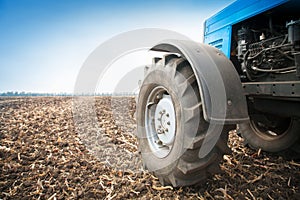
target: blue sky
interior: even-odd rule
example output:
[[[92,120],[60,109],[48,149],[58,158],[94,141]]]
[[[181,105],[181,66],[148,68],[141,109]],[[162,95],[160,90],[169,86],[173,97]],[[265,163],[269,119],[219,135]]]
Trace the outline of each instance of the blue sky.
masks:
[[[41,92],[72,92],[77,75],[81,66],[90,53],[103,42],[115,35],[128,31],[141,28],[162,28],[172,30],[185,35],[196,41],[202,41],[203,23],[205,19],[234,1],[235,0],[213,0],[205,1],[201,0],[173,1],[169,0],[161,1],[144,1],[130,0],[126,1],[66,0],[0,0],[0,92],[12,91]]]

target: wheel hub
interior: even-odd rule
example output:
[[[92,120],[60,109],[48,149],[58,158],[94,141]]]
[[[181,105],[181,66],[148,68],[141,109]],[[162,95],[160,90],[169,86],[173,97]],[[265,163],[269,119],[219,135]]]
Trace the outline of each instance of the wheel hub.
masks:
[[[159,86],[154,88],[149,96],[145,110],[145,124],[147,139],[152,152],[158,157],[161,158],[166,157],[170,152],[173,146],[175,140],[176,130],[176,126],[175,107],[173,103],[172,99],[168,92],[165,88]]]
[[[155,114],[155,128],[158,137],[163,144],[168,145],[172,144],[174,140],[175,136],[175,112],[174,108],[173,103],[170,96],[168,95],[163,95],[163,97],[159,102],[156,107]]]

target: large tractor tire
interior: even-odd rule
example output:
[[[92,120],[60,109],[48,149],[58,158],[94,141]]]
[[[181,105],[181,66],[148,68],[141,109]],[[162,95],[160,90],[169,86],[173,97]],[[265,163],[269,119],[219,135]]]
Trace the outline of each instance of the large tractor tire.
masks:
[[[148,170],[156,175],[159,179],[162,185],[172,185],[175,187],[191,185],[195,184],[207,178],[207,175],[219,172],[219,163],[225,153],[230,153],[230,149],[227,146],[228,131],[235,128],[231,126],[211,125],[204,120],[198,85],[192,69],[188,61],[184,58],[170,53],[162,58],[154,58],[152,67],[146,67],[145,78],[142,83],[138,99],[137,110],[138,138],[139,146],[144,166]],[[199,155],[200,150],[205,140],[207,131],[209,127],[222,132],[220,137],[209,152],[203,156]]]
[[[239,124],[239,132],[244,139],[246,144],[255,149],[260,149],[267,152],[274,152],[272,153],[280,152],[289,148],[297,141],[300,136],[299,131],[300,133],[300,120],[293,118],[286,118],[270,115],[262,115],[254,117],[250,116],[250,123]]]

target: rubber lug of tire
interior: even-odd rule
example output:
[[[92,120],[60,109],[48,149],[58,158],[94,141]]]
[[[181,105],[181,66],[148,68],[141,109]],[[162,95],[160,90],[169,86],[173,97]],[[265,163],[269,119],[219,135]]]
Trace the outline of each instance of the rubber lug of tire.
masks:
[[[194,106],[190,108],[184,108],[183,114],[185,115],[185,120],[186,118],[185,123],[186,123],[193,119],[197,117],[199,117],[200,112],[199,114],[200,105],[201,107],[202,105],[203,104],[199,103]]]
[[[146,76],[148,74],[150,67],[146,66],[144,68],[144,76]]]
[[[190,163],[187,162],[181,159],[179,161],[178,165],[178,169],[184,174],[195,173],[193,172],[202,171],[200,170],[206,167],[212,163],[216,157],[214,155],[213,157],[202,159],[196,162]]]
[[[154,66],[163,58],[155,57],[153,58],[152,59],[152,65]]]
[[[164,55],[162,60],[162,64],[165,66],[167,66],[169,64],[170,60],[174,59],[175,57],[176,59],[179,58],[177,55],[173,54],[166,54],[168,55]]]

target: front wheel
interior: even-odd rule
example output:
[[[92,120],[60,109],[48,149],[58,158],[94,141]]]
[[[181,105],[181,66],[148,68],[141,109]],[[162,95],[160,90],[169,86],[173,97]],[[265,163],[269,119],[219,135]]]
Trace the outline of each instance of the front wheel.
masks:
[[[234,127],[215,125],[211,125],[204,120],[203,115],[201,101],[198,86],[195,76],[191,67],[187,60],[172,54],[164,56],[164,58],[154,58],[154,64],[148,71],[144,80],[141,86],[137,107],[138,139],[140,149],[143,161],[144,167],[155,174],[163,185],[167,185],[171,184],[175,187],[195,184],[203,180],[209,175],[218,171],[220,161],[225,153],[231,152],[227,146],[227,138],[229,129],[233,129]],[[203,146],[208,129],[222,132],[217,142],[212,149],[203,156],[199,155],[201,147]]]

